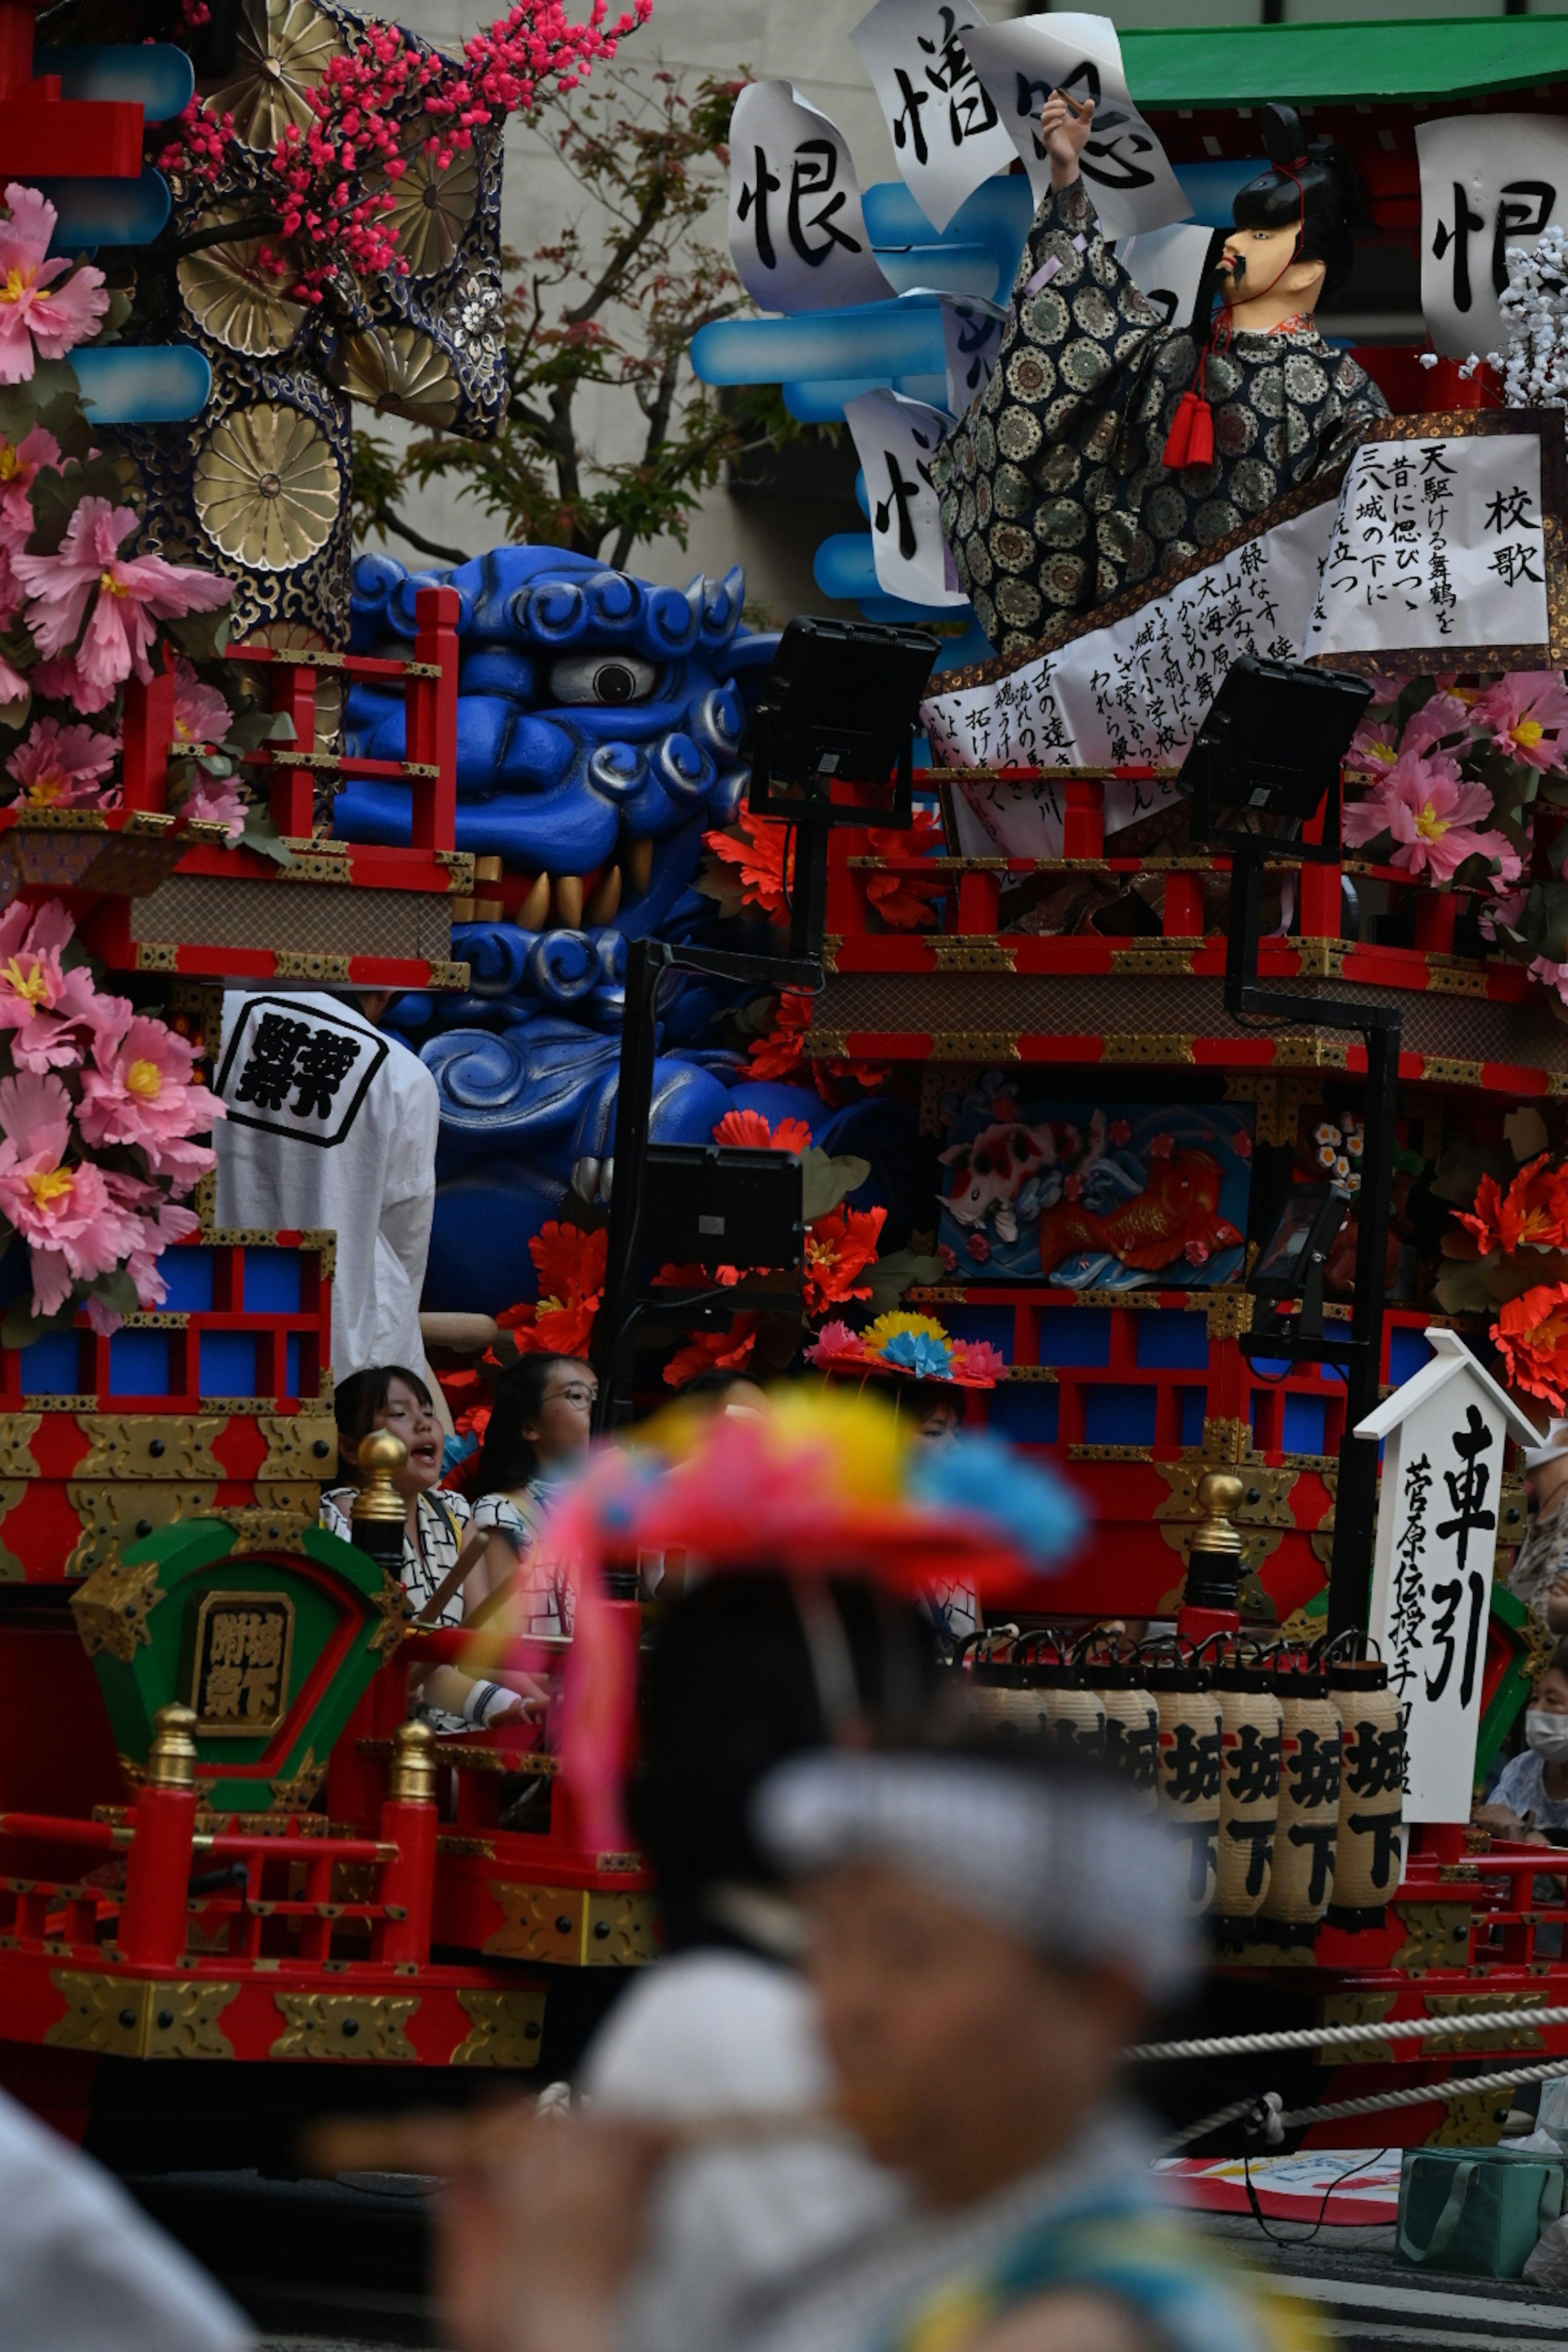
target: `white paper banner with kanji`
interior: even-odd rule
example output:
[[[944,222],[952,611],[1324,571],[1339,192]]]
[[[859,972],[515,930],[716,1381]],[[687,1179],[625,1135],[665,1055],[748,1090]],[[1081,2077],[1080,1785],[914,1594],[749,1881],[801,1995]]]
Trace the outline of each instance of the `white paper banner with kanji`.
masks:
[[[967,52],[1029,174],[1037,200],[1050,186],[1050,163],[1038,127],[1044,100],[1058,87],[1080,104],[1087,98],[1095,102],[1094,128],[1080,155],[1079,170],[1107,234],[1117,238],[1188,218],[1193,212],[1154,131],[1138,112],[1129,96],[1116,29],[1110,18],[1084,14],[1053,13],[971,31],[964,37]]]
[[[782,313],[891,299],[893,290],[874,259],[849,148],[839,129],[785,80],[751,82],[741,92],[731,115],[729,238],[736,270],[750,295],[764,310]]]
[[[931,458],[949,423],[940,411],[884,389],[846,402],[845,414],[864,475],[878,585],[885,593],[927,607],[967,604],[941,529],[937,494],[931,481]]]
[[[855,26],[851,36],[883,107],[900,173],[926,217],[940,233],[976,187],[1011,165],[1015,149],[990,95],[978,79],[962,44],[965,30],[987,22],[973,7],[955,0],[878,0],[878,5]]]
[[[1315,606],[1320,569],[1334,527],[1335,505],[1330,499],[1265,530],[1211,565],[1165,587],[1127,616],[1080,635],[998,679],[928,697],[921,712],[937,761],[953,766],[1172,764],[1180,761],[1237,653],[1294,660]],[[1046,785],[1002,782],[963,787],[995,850],[1014,856],[1058,856],[1061,814]],[[1106,825],[1111,831],[1171,798],[1174,787],[1146,782],[1136,789],[1142,806],[1123,814],[1107,793]]]
[[[1436,1327],[1426,1331],[1433,1359],[1356,1427],[1357,1436],[1384,1441],[1369,1624],[1389,1670],[1391,1690],[1407,1711],[1405,1821],[1420,1822],[1466,1822],[1471,1808],[1505,1436],[1533,1444],[1539,1433],[1454,1333]]]
[[[1533,246],[1548,225],[1568,222],[1568,122],[1550,114],[1468,114],[1415,125],[1421,190],[1421,301],[1428,331],[1436,352],[1458,358],[1500,350],[1507,334],[1498,299],[1507,286],[1507,248]]]
[[[1440,664],[1443,645],[1545,645],[1550,637],[1542,493],[1542,443],[1532,433],[1367,442],[1356,452],[1345,480],[1317,605],[1305,638],[1304,657],[1423,647]]]

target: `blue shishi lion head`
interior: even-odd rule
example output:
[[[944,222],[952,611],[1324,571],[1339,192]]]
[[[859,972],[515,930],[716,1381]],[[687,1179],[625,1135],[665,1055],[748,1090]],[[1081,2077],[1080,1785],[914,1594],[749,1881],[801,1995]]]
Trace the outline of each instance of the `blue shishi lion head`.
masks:
[[[739,749],[747,717],[747,689],[765,673],[778,639],[742,625],[744,578],[738,566],[719,581],[700,576],[684,591],[654,584],[566,550],[505,546],[446,572],[411,572],[384,555],[362,556],[354,571],[353,646],[405,656],[416,633],[415,595],[422,585],[448,584],[460,598],[456,845],[485,861],[476,895],[500,905],[502,919],[462,927],[453,950],[471,961],[477,991],[490,997],[523,991],[552,1005],[578,1004],[616,978],[626,940],[666,929],[701,862],[703,831],[731,821],[747,783]],[[352,779],[336,799],[337,837],[399,844],[410,839],[409,788],[399,783]],[[356,681],[347,699],[345,749],[377,760],[405,757],[402,694]]]

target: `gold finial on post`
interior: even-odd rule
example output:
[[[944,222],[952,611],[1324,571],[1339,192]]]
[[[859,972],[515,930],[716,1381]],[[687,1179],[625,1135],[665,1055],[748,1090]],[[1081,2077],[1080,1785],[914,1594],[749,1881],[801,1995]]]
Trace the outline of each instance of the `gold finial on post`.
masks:
[[[352,1507],[352,1520],[403,1524],[407,1507],[392,1482],[406,1465],[407,1450],[403,1441],[384,1429],[372,1430],[359,1444],[358,1462],[362,1481]]]
[[[1192,1536],[1191,1552],[1237,1558],[1245,1549],[1244,1538],[1228,1516],[1242,1500],[1243,1480],[1228,1472],[1210,1470],[1198,1482],[1196,1499],[1205,1516]]]
[[[419,1720],[408,1720],[399,1726],[394,1738],[394,1751],[387,1792],[391,1802],[435,1802],[437,1759],[434,1734],[428,1725]]]
[[[149,1756],[146,1776],[147,1786],[188,1792],[195,1790],[197,1752],[193,1735],[198,1719],[193,1708],[174,1702],[157,1709],[154,1717],[155,1731]]]
[[[1236,1612],[1246,1541],[1228,1516],[1242,1500],[1243,1480],[1230,1473],[1210,1469],[1198,1481],[1197,1500],[1204,1516],[1191,1536],[1184,1606],[1195,1610],[1229,1612]]]
[[[384,1429],[374,1429],[359,1443],[357,1463],[361,1483],[351,1510],[351,1538],[355,1546],[374,1560],[390,1578],[401,1578],[408,1504],[392,1482],[406,1465],[407,1450],[402,1440]]]

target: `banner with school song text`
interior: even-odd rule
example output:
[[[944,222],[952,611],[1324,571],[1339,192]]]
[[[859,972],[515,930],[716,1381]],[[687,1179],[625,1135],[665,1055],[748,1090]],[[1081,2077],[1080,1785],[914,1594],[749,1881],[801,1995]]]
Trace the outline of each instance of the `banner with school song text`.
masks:
[[[1237,654],[1383,672],[1561,667],[1568,658],[1568,568],[1563,558],[1564,463],[1563,412],[1453,412],[1384,419],[1372,426],[1346,466],[1285,496],[1254,523],[1180,567],[1061,625],[1022,658],[945,673],[921,709],[935,763],[958,770],[1179,764]],[[960,849],[968,854],[1058,856],[1062,839],[1061,800],[1050,779],[956,778]],[[1111,833],[1156,810],[1175,793],[1170,780],[1127,781],[1107,786],[1106,829]]]

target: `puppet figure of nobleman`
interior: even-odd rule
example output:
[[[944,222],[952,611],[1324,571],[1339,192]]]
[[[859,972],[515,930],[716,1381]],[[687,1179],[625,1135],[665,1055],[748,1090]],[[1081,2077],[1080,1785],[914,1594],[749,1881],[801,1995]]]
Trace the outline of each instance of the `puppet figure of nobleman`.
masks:
[[[1041,112],[1053,177],[1025,246],[997,365],[986,387],[940,446],[933,467],[944,535],[980,624],[1000,656],[1019,655],[1056,624],[1149,582],[1260,515],[1280,494],[1344,459],[1367,423],[1390,412],[1381,391],[1352,358],[1329,347],[1313,325],[1316,304],[1349,278],[1361,198],[1352,166],[1329,142],[1306,142],[1295,110],[1271,104],[1261,117],[1271,167],[1238,191],[1217,277],[1222,304],[1205,341],[1161,320],[1103,239],[1078,166],[1094,110],[1053,92]]]

